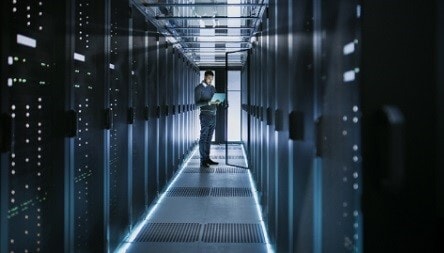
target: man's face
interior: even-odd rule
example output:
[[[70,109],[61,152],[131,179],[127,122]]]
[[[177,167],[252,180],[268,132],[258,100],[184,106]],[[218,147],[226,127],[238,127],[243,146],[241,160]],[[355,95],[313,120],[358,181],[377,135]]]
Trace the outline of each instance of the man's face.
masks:
[[[211,83],[212,85],[213,77],[214,76],[208,75],[204,77],[206,78],[204,79],[205,83],[210,85]]]

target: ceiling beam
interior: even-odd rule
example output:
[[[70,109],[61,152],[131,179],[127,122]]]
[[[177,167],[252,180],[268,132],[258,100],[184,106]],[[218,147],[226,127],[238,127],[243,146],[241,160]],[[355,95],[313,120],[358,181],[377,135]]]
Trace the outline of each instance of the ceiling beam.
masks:
[[[146,7],[165,7],[169,6],[174,7],[188,7],[207,6],[211,6],[209,7],[215,6],[222,7],[226,6],[243,7],[249,6],[252,7],[261,7],[266,5],[264,4],[252,3],[234,4],[236,3],[229,4],[231,3],[215,3],[209,2],[207,3],[192,3],[194,4],[187,3],[189,4],[181,3],[144,3],[142,4]]]
[[[237,48],[225,48],[222,50],[214,50],[200,49],[196,48],[184,50],[185,53],[221,53],[230,52],[234,50],[238,50],[247,49],[249,48],[243,48],[239,47]]]
[[[207,49],[214,49],[212,50],[218,49],[222,49],[220,50],[225,49],[247,49],[250,47],[244,47],[238,46],[240,47],[223,47],[219,48],[213,47],[185,47],[182,49],[186,50],[190,50]]]
[[[180,42],[186,43],[189,44],[209,44],[207,43],[220,44],[232,43],[241,44],[247,44],[251,42],[243,40],[229,41],[224,40],[218,41],[197,41],[181,40]]]
[[[244,39],[248,39],[250,38],[250,34],[246,35],[238,35],[224,34],[206,35],[185,35],[179,34],[180,38],[192,38],[201,37],[206,38],[211,37],[218,38],[223,37],[221,38],[228,37],[243,37]]]
[[[237,19],[254,20],[259,19],[259,17],[255,17],[239,16],[235,17],[223,16],[200,16],[202,17],[192,16],[156,16],[155,19],[160,20],[204,20],[226,19]]]
[[[218,30],[223,29],[221,30],[230,29],[237,29],[235,30],[242,29],[246,29],[251,30],[255,28],[253,27],[247,27],[243,26],[231,27],[222,26],[210,27],[192,26],[167,26],[167,28],[180,29],[214,29]]]

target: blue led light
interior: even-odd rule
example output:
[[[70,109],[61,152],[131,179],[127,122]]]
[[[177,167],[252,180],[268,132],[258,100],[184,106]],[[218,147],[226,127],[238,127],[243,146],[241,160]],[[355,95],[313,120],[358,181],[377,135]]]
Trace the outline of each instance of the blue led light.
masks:
[[[258,199],[257,192],[250,170],[248,170],[248,174],[251,188],[252,188],[253,195],[255,202],[256,206],[256,210],[259,217],[262,229],[264,233],[265,241],[268,253],[274,253],[274,251],[271,244],[270,243],[268,233],[263,219],[261,210]],[[244,157],[245,162],[248,168],[248,162],[246,158],[247,157],[243,145],[241,145],[242,150]]]
[[[186,160],[184,164],[181,167],[179,171],[175,176],[171,183],[169,184],[167,188],[160,196],[156,203],[152,206],[143,220],[139,222],[128,236],[124,239],[124,243],[114,252],[119,253],[125,253],[131,245],[131,244],[135,239],[137,237],[141,230],[146,224],[156,211],[158,207],[159,203],[161,203],[165,197],[166,194],[179,177],[181,174],[184,168],[186,168],[189,162],[194,155],[197,149],[197,147],[195,147],[191,154]]]

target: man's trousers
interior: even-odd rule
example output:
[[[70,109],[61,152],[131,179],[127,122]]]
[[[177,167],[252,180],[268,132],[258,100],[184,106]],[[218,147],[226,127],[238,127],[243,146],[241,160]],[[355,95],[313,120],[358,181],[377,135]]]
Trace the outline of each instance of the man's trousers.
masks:
[[[201,163],[203,163],[210,159],[210,148],[211,142],[215,127],[216,119],[216,115],[215,115],[208,113],[201,113],[200,115],[200,119],[201,129],[200,134],[199,147]]]

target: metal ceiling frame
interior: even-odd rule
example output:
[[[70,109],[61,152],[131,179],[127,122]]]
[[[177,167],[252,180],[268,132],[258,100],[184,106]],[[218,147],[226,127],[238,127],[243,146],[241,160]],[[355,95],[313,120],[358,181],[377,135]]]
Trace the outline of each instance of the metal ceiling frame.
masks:
[[[245,49],[249,47],[235,46],[237,47],[189,47],[185,49],[184,50],[184,51],[191,50],[208,49],[210,49],[214,51],[214,50],[218,51],[217,50],[236,49]]]
[[[180,40],[183,42],[189,44],[194,44],[198,43],[199,44],[203,43],[207,44],[210,43],[215,44],[232,43],[250,43],[250,41],[246,41],[246,39],[230,40],[215,40],[209,41],[201,40],[195,41],[188,39],[184,40]],[[200,38],[200,36],[198,37],[193,37],[196,38]],[[216,38],[220,36],[214,36]],[[237,37],[241,37],[243,36],[239,36]]]
[[[230,6],[237,6],[241,7],[245,6],[260,7],[264,6],[267,4],[253,3],[242,3],[238,4],[232,3],[218,3],[208,2],[206,3],[191,3],[193,4],[187,3],[144,3],[143,5],[146,7],[165,7],[169,6],[176,7],[188,7],[186,8],[197,6],[215,6],[219,7]]]
[[[226,16],[156,16],[155,18],[158,20],[165,19],[172,20],[170,19],[179,20],[210,20],[215,19],[213,20],[226,19],[232,19],[251,20],[258,19],[261,17],[243,16],[238,16],[234,17]]]
[[[183,3],[157,3],[161,0],[131,0],[135,5],[157,29],[159,33],[165,35],[172,46],[183,52],[185,56],[197,66],[211,66],[211,61],[196,59],[200,55],[214,55],[214,64],[219,65],[222,63],[217,59],[222,53],[226,53],[229,49],[236,50],[243,50],[251,48],[251,38],[258,32],[260,21],[268,6],[268,0],[256,0],[256,3],[228,3],[214,2],[184,3],[180,0]],[[207,15],[199,16],[198,12],[203,11],[195,7],[230,7],[239,7],[247,12],[249,15],[232,16],[226,15],[218,15],[216,11],[213,16]],[[242,22],[246,26],[240,25],[232,27],[228,25],[216,24],[214,21],[221,22],[227,20],[251,20],[251,22]],[[207,21],[203,26],[198,26],[194,20]],[[207,38],[214,38],[216,41],[209,41],[205,40],[199,41],[198,37]],[[202,32],[202,31],[215,31],[214,35]],[[177,12],[184,16],[174,16],[173,12]],[[213,19],[214,26],[208,25]],[[245,62],[236,62],[235,64],[241,65]],[[187,26],[188,21],[191,21],[190,26]],[[239,40],[233,40],[230,38],[239,38]],[[182,11],[189,8],[189,12]],[[214,43],[214,47],[210,46]]]
[[[228,29],[241,30],[252,30],[256,28],[252,27],[227,27],[223,26],[209,27],[204,27],[194,26],[184,27],[172,26],[168,28],[170,28],[177,29],[175,30],[190,29],[208,30],[210,29],[213,30],[224,30]]]
[[[217,34],[213,35],[181,35],[181,38],[197,38],[195,37],[204,38],[216,38],[221,37],[225,38],[238,37],[248,37],[245,35],[239,35],[227,34],[229,35],[223,34]],[[249,33],[248,35],[250,35]]]

